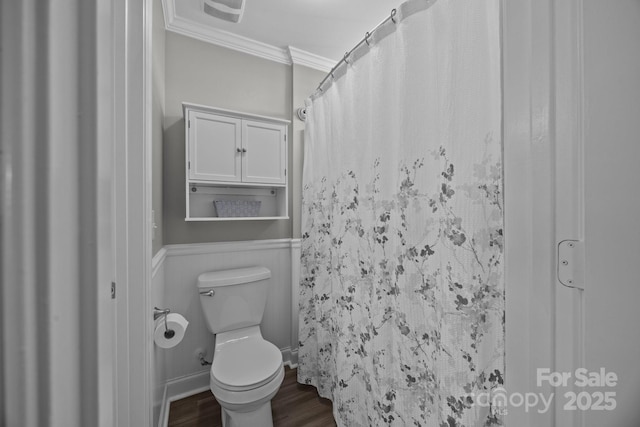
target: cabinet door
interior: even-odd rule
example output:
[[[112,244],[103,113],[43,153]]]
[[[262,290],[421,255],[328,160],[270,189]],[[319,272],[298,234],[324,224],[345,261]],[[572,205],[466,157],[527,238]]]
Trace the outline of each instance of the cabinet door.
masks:
[[[259,183],[286,184],[286,164],[287,160],[286,145],[286,126],[282,125],[243,120],[242,125],[242,142],[243,146],[242,167],[242,178],[243,182]]]
[[[241,119],[213,115],[192,111],[189,115],[189,155],[187,167],[189,168],[189,179],[196,180],[205,180],[235,182],[241,181]]]

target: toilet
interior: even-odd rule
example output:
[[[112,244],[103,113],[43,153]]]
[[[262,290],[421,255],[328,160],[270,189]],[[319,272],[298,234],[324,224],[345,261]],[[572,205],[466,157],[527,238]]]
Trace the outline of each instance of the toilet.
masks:
[[[197,284],[201,302],[208,329],[215,335],[215,347],[210,373],[210,389],[222,408],[222,426],[227,427],[273,427],[271,400],[279,389],[284,378],[284,369],[281,351],[274,345],[262,337],[260,327],[266,303],[269,281],[271,274],[269,269],[262,267],[245,268],[207,272],[200,275]]]

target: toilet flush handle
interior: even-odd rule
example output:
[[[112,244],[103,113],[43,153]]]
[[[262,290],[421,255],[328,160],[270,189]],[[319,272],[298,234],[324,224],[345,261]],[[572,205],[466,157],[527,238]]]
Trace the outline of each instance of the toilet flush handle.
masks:
[[[200,295],[205,296],[213,297],[215,294],[215,292],[212,288],[211,290],[205,291],[200,291]]]

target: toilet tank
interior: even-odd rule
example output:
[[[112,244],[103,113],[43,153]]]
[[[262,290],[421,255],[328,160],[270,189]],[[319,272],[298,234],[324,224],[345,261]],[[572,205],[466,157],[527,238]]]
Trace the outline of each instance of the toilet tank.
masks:
[[[270,270],[264,267],[250,267],[246,268],[214,271],[200,274],[197,283],[201,305],[207,322],[208,329],[214,334],[261,324],[266,303],[268,284],[271,274]]]

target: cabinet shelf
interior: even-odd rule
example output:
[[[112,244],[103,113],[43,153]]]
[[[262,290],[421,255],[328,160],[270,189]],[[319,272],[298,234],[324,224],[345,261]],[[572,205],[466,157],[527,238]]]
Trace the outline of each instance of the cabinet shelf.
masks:
[[[229,186],[222,184],[217,185],[209,183],[204,184],[189,183],[188,212],[187,221],[226,220],[238,220],[239,217],[219,217],[214,206],[215,200],[248,200],[261,202],[259,216],[253,217],[242,217],[240,218],[253,220],[260,219],[282,219],[287,218],[287,187],[247,186]]]
[[[208,186],[222,187],[237,188],[244,188],[248,187],[248,183],[238,182],[215,182],[203,180],[187,180],[192,186],[196,186],[199,188],[204,188]],[[286,184],[276,184],[256,183],[252,183],[249,187],[256,188],[267,188],[282,187],[286,187]]]

